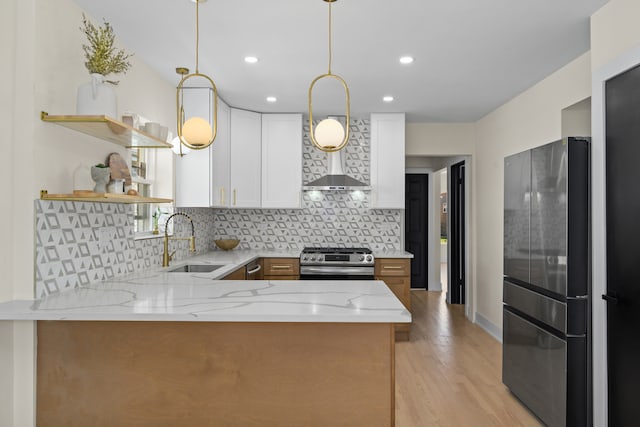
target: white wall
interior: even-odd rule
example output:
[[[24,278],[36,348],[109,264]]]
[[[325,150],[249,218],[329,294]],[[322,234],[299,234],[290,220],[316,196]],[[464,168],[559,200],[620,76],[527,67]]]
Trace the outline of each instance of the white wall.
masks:
[[[484,318],[501,329],[502,325],[502,309],[503,209],[503,161],[505,156],[553,141],[561,138],[561,110],[591,95],[590,54],[583,55],[488,115],[479,121],[476,128],[477,145],[474,159],[475,171],[475,194],[473,200],[475,242],[477,242],[475,261],[477,290],[477,312]]]
[[[591,41],[592,69],[595,70],[633,48],[640,43],[640,25],[638,25],[638,17],[640,17],[640,2],[636,0],[611,0],[591,17]]]
[[[561,133],[562,137],[579,136],[591,137],[591,99],[590,97],[562,110],[561,115]]]
[[[471,123],[407,123],[405,136],[406,140],[406,149],[405,154],[407,157],[418,156],[443,156],[466,155],[474,153],[475,143],[475,125]]]
[[[31,298],[34,294],[34,255],[33,231],[34,223],[33,200],[39,198],[39,189],[48,189],[51,193],[72,191],[73,171],[80,163],[93,164],[104,161],[110,152],[119,152],[128,157],[125,149],[111,143],[98,140],[40,120],[39,114],[42,109],[52,114],[75,114],[76,87],[88,80],[88,72],[84,69],[82,47],[84,37],[80,30],[82,11],[70,0],[3,0],[0,4],[0,54],[5,60],[0,70],[0,129],[5,140],[0,146],[0,178],[5,185],[0,186],[0,198],[7,202],[0,211],[0,222],[6,225],[0,250],[0,267],[4,273],[0,285],[0,300],[15,298]],[[0,322],[0,426],[34,426],[34,358],[35,338],[33,322]],[[164,81],[134,56],[131,71],[119,78],[121,82],[117,89],[119,110],[129,109],[174,128],[175,93],[173,83]],[[167,182],[173,182],[172,173],[164,173]],[[171,161],[168,149],[162,156]],[[100,17],[93,22],[102,22]]]

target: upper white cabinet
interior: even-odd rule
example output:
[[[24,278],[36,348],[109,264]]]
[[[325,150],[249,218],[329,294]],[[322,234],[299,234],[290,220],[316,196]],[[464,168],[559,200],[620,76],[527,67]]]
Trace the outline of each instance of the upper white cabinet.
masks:
[[[261,171],[262,163],[261,158],[262,154],[261,145],[261,114],[249,111],[231,108],[231,144],[230,167],[230,208],[261,208]]]
[[[370,156],[371,162],[371,184],[372,188],[371,203],[372,208],[405,209],[405,113],[390,113],[388,114],[371,114],[371,152]]]
[[[231,108],[219,99],[218,106],[218,126],[216,139],[210,147],[202,150],[193,150],[182,157],[176,157],[176,207],[256,208],[301,208],[302,162],[302,114],[263,114]],[[206,96],[198,98],[185,93],[185,102],[193,102],[206,111],[209,101]],[[208,113],[194,109],[192,115]]]
[[[193,150],[185,156],[176,156],[176,180],[175,203],[177,207],[207,207],[211,205],[210,196],[211,188],[210,165],[211,145],[207,149]],[[210,115],[210,110],[212,91],[201,88],[186,88],[183,94],[184,104],[190,106],[185,111],[185,120],[195,116],[206,117]],[[218,133],[224,127],[218,121]],[[219,144],[220,140],[217,136],[213,145]]]
[[[231,145],[230,114],[230,108],[224,103],[219,100],[218,107],[218,124],[217,137],[210,149],[210,163],[211,167],[210,174],[211,185],[210,187],[211,193],[209,197],[211,202],[208,206],[217,207],[230,207],[230,167]]]
[[[262,196],[261,207],[266,208],[301,208],[302,160],[302,114],[262,114]]]

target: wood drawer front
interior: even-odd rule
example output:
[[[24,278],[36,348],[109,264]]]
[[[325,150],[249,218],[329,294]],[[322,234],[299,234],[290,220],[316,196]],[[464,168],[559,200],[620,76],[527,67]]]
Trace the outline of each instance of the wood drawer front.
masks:
[[[410,279],[401,277],[376,277],[376,279],[385,281],[384,282],[394,294],[403,304],[410,312]]]
[[[244,280],[246,279],[245,272],[245,266],[243,266],[230,273],[226,276],[221,279],[223,280]]]
[[[279,275],[275,276],[264,276],[264,280],[299,280],[299,276],[295,275]]]
[[[299,258],[264,258],[263,262],[265,279],[267,279],[267,276],[299,276]]]
[[[410,276],[411,272],[410,267],[410,259],[381,259],[379,258],[375,260],[375,276]]]

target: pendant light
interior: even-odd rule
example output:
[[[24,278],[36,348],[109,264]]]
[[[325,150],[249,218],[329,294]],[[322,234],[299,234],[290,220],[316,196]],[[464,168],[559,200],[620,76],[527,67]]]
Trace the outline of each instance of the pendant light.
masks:
[[[345,147],[348,141],[349,137],[350,107],[350,99],[348,86],[343,78],[332,73],[331,69],[332,55],[332,22],[331,5],[338,0],[322,0],[329,3],[328,50],[329,57],[328,66],[328,73],[317,76],[311,83],[308,92],[309,120],[310,138],[315,147],[326,152],[333,152],[338,151]],[[312,105],[313,89],[314,85],[320,80],[325,78],[332,78],[338,80],[343,86],[345,93],[346,115],[346,123],[344,129],[340,122],[331,118],[323,119],[314,129],[313,122],[313,109]]]
[[[180,143],[188,148],[197,150],[206,148],[213,143],[217,134],[217,105],[218,95],[216,86],[212,79],[206,75],[199,73],[198,63],[199,57],[199,4],[207,0],[195,0],[196,8],[196,45],[195,72],[191,74],[187,74],[183,76],[177,87],[176,101],[177,107],[177,133]],[[183,91],[185,87],[185,82],[193,78],[204,80],[209,88],[213,90],[213,96],[212,105],[209,110],[213,112],[212,118],[206,118],[194,116],[185,121],[185,110],[183,100]],[[178,74],[182,72],[177,69]]]

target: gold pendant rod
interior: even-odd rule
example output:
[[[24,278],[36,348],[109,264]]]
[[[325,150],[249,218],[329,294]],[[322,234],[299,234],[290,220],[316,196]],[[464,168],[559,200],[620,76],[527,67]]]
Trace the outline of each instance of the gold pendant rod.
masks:
[[[328,74],[331,75],[332,55],[332,3],[329,3],[329,23],[328,27],[329,31],[328,44],[328,53],[329,57],[328,66]]]
[[[199,50],[199,0],[196,0],[196,60],[195,73],[198,74],[199,72],[198,68]]]

